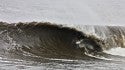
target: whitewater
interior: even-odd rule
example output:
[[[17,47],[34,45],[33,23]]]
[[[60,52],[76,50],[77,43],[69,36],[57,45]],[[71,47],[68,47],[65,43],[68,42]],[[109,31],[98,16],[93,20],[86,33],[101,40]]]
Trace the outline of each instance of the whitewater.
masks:
[[[125,4],[124,6],[125,2],[124,0],[67,0],[31,0],[0,0],[0,70],[125,70],[125,34],[125,28],[124,24],[125,20],[124,16],[125,14],[125,8],[124,10]]]

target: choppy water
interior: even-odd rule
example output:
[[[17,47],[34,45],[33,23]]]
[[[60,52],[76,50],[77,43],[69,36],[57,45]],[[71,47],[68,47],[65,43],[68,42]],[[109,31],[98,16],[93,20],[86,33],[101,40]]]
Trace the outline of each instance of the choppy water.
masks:
[[[123,61],[103,60],[104,59],[100,60],[96,59],[90,60],[65,60],[67,59],[61,60],[62,59],[58,60],[48,60],[44,62],[40,63],[42,62],[27,61],[14,60],[2,59],[1,59],[0,64],[0,69],[3,70],[123,70],[125,69],[124,65],[125,65]]]

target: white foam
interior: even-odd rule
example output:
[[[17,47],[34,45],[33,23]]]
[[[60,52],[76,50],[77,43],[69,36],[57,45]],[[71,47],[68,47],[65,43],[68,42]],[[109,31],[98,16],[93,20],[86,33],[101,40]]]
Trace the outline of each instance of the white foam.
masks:
[[[87,55],[94,58],[105,60],[113,60],[108,58],[101,56],[97,56],[99,55],[95,56],[90,54],[84,53]]]
[[[50,58],[43,58],[45,59],[58,61],[78,61],[78,60],[66,59],[62,59]]]
[[[106,53],[113,55],[125,56],[125,48],[117,47],[118,48],[113,48],[109,50],[103,51]]]

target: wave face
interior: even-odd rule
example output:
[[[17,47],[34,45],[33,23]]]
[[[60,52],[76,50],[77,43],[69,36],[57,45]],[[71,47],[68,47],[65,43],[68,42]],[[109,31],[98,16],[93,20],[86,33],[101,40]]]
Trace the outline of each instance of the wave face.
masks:
[[[98,54],[103,53],[104,50],[107,50],[116,47],[125,47],[124,35],[125,35],[124,29],[125,29],[124,27],[116,26],[89,26],[85,25],[83,26],[79,25],[75,25],[71,27],[68,25],[62,25],[52,24],[48,22],[37,22],[21,23],[17,23],[9,24],[4,22],[0,22],[0,56],[2,57],[6,57],[27,59],[27,55],[28,56],[36,57],[55,58],[64,58],[69,59],[67,58],[74,59],[82,59],[87,57],[86,54],[86,53],[90,54],[94,54],[94,55]],[[26,57],[24,57],[25,55]]]
[[[16,57],[17,59],[17,55],[20,58],[24,56],[25,55],[33,54],[33,55],[42,57],[59,58],[81,58],[86,54],[84,54],[85,52],[90,53],[94,53],[101,52],[102,50],[102,49],[98,43],[96,42],[100,41],[91,37],[87,37],[86,34],[82,33],[82,32],[77,30],[73,28],[68,27],[64,27],[61,25],[51,24],[47,22],[43,23],[42,22],[40,23],[35,22],[27,23],[17,23],[10,24],[2,22],[0,24],[0,33],[1,55],[5,56],[10,57],[10,56],[15,58]]]

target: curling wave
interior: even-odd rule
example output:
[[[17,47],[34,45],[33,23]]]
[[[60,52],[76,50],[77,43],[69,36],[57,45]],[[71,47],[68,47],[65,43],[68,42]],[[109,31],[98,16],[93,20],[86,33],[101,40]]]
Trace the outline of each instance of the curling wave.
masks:
[[[24,56],[30,55],[36,57],[55,58],[70,58],[74,59],[79,58],[81,59],[86,57],[86,53],[89,54],[95,55],[98,54],[103,53],[104,50],[107,50],[116,47],[124,47],[124,36],[125,32],[124,31],[124,27],[108,26],[85,26],[87,25],[81,26],[78,25],[70,27],[67,25],[62,25],[52,24],[48,22],[39,22],[15,23],[9,24],[5,22],[0,22],[0,56],[3,57],[7,57],[20,58],[24,59]]]
[[[82,58],[85,54],[85,52],[90,53],[94,53],[101,52],[102,50],[101,46],[98,44],[99,40],[93,37],[89,37],[85,34],[82,32],[75,29],[76,28],[65,27],[62,25],[50,24],[52,23],[47,22],[41,23],[43,22],[37,23],[39,22],[23,23],[17,23],[10,24],[2,22],[0,22],[0,45],[1,55],[14,57],[14,58],[18,56],[16,55],[20,55],[17,57],[22,58],[25,53],[29,53],[35,55],[35,56],[55,58]]]

